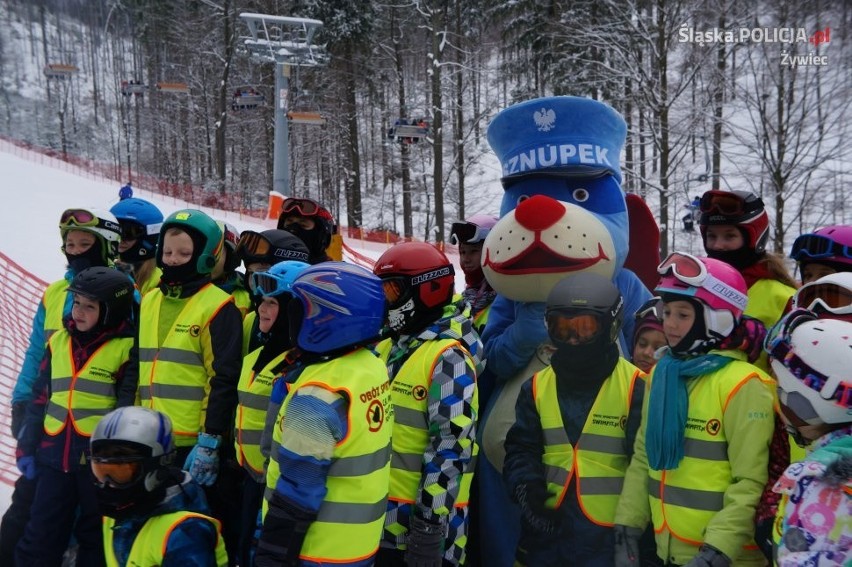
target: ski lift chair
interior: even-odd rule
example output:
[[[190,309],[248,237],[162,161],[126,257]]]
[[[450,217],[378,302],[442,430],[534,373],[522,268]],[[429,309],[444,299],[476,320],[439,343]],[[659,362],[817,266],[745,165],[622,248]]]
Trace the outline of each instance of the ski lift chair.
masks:
[[[51,63],[46,65],[44,68],[44,74],[49,79],[54,79],[63,80],[72,76],[79,71],[78,67],[74,65],[68,64]]]

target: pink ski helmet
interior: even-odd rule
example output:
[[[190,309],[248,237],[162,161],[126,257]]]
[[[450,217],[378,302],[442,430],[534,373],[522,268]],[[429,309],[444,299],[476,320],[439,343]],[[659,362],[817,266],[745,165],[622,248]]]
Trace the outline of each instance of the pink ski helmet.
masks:
[[[852,271],[852,225],[833,225],[818,229],[813,233],[803,234],[795,239],[790,256],[800,264],[806,264],[811,262],[824,263],[836,268],[840,271]]]
[[[729,336],[745,311],[748,300],[746,283],[742,275],[733,267],[721,261],[710,258],[696,257],[685,253],[673,252],[657,267],[662,279],[654,290],[656,294],[669,294],[680,295],[697,300],[702,304],[706,334],[706,339],[720,339]]]

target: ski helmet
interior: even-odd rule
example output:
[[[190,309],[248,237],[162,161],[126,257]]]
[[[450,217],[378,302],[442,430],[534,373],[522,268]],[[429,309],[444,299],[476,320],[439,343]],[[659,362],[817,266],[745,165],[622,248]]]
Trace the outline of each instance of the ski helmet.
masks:
[[[736,227],[742,232],[746,242],[745,246],[756,254],[761,254],[765,252],[769,236],[769,218],[761,198],[748,191],[732,191],[710,190],[702,195],[699,206],[701,213],[699,221],[701,234],[706,247],[706,235],[708,226],[730,225]]]
[[[497,217],[487,215],[477,214],[463,221],[453,223],[451,227],[449,240],[451,244],[457,246],[463,243],[472,244],[479,244],[483,243],[486,237],[498,220]]]
[[[134,285],[129,276],[121,271],[107,267],[91,267],[83,270],[74,276],[68,288],[68,292],[80,295],[99,302],[101,311],[99,323],[108,328],[116,327],[123,321],[131,318],[134,299]]]
[[[226,257],[224,268],[225,273],[229,273],[235,271],[239,266],[241,261],[237,251],[237,247],[241,233],[232,225],[222,220],[217,220],[216,222],[223,234],[224,242],[224,250]]]
[[[441,314],[444,307],[452,301],[455,283],[453,266],[444,253],[428,243],[420,242],[402,242],[396,244],[384,252],[377,260],[373,272],[381,278],[387,299],[389,312],[389,326],[394,332],[409,333],[436,320]]]
[[[554,344],[567,343],[572,337],[583,343],[595,342],[600,338],[607,342],[614,342],[617,338],[622,326],[624,314],[624,300],[618,289],[611,280],[600,275],[591,273],[577,273],[560,280],[549,293],[546,302],[545,316],[549,335]]]
[[[192,239],[194,244],[193,257],[196,261],[195,270],[200,275],[210,274],[215,266],[218,256],[222,253],[223,243],[223,234],[214,220],[202,211],[191,209],[183,209],[175,212],[165,219],[160,230],[156,257],[158,266],[162,268],[164,264],[162,258],[164,237],[169,228],[175,228],[185,231]]]
[[[385,318],[385,299],[381,280],[362,267],[342,262],[328,261],[304,269],[294,281],[291,288],[294,299],[289,303],[288,310],[291,340],[306,352],[326,353],[347,347],[364,344],[379,337]]]
[[[244,231],[240,237],[237,249],[240,257],[245,264],[258,263],[273,265],[284,260],[292,260],[308,262],[309,256],[309,251],[306,245],[296,236],[285,230],[271,229],[259,233],[252,231]]]
[[[852,271],[852,225],[833,225],[818,229],[814,233],[802,234],[794,241],[790,257],[797,261],[800,266],[810,263],[826,264],[837,271]]]
[[[91,457],[91,468],[96,481],[99,504],[104,515],[116,518],[126,517],[156,507],[165,493],[164,482],[169,476],[161,473],[171,465],[175,454],[172,425],[167,415],[138,405],[119,408],[105,415],[98,423],[90,439]]]
[[[132,247],[119,254],[122,261],[130,263],[138,262],[155,257],[160,229],[164,219],[162,212],[152,203],[141,198],[127,198],[115,204],[110,210],[115,216],[121,228],[121,236],[123,240],[137,240]]]
[[[662,296],[664,301],[669,301],[684,298],[696,301],[701,307],[703,312],[704,336],[696,338],[697,342],[714,343],[730,335],[739,321],[747,305],[747,286],[743,277],[736,269],[722,261],[709,258],[700,258],[685,253],[673,252],[658,267],[657,271],[661,279],[654,291]],[[696,313],[696,319],[703,314]],[[690,349],[701,345],[695,344]]]
[[[797,321],[779,323],[781,330],[768,345],[771,366],[777,378],[779,398],[785,417],[791,413],[807,425],[830,424],[840,424],[852,422],[852,381],[849,377],[849,369],[852,365],[852,323],[835,319],[817,319],[792,313],[787,317],[795,317]]]
[[[119,242],[121,235],[121,229],[117,219],[111,212],[95,208],[74,208],[66,210],[61,214],[59,226],[61,238],[64,244],[67,233],[73,230],[88,232],[96,236],[101,246],[104,265],[117,256]]]

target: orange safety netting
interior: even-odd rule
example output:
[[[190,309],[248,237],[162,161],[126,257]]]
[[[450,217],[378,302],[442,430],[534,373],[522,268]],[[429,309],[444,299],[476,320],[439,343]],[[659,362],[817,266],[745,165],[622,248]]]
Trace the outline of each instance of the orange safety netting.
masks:
[[[15,462],[15,441],[10,433],[12,392],[23,362],[32,327],[33,318],[44,291],[48,284],[36,276],[28,272],[0,251],[0,429],[0,481],[12,485],[19,475]]]

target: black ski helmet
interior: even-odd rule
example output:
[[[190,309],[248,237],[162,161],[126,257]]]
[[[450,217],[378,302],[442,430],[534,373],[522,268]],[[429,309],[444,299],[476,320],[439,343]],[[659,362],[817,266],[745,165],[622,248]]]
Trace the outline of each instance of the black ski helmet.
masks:
[[[134,300],[134,285],[128,275],[115,269],[106,267],[90,267],[77,274],[69,285],[68,292],[78,294],[97,301],[101,304],[100,324],[107,328],[117,326],[124,320],[130,318],[132,305]]]
[[[558,282],[548,295],[546,303],[546,317],[552,313],[557,313],[574,316],[585,314],[591,314],[596,316],[600,322],[600,328],[605,331],[608,329],[608,342],[614,342],[620,333],[624,316],[624,300],[618,289],[612,281],[601,275],[590,273],[579,273],[567,277]]]

